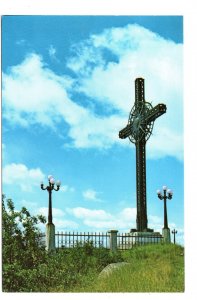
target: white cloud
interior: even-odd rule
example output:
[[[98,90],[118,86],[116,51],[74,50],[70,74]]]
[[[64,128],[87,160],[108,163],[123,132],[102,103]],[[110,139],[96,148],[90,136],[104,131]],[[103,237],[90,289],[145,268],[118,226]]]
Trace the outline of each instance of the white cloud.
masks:
[[[3,74],[3,105],[4,111],[3,116],[10,122],[24,126],[29,126],[36,123],[54,128],[62,118],[70,127],[68,134],[73,141],[71,145],[78,148],[91,147],[99,147],[103,148],[111,146],[117,136],[117,132],[113,130],[118,127],[117,123],[121,120],[118,116],[112,116],[109,118],[101,117],[97,117],[87,109],[77,104],[69,98],[67,90],[71,88],[72,80],[67,77],[62,77],[58,76],[47,68],[39,55],[31,54],[20,65],[12,67],[9,74]]]
[[[28,201],[24,199],[23,198],[20,202],[21,204],[29,210],[29,209],[34,210],[32,209],[37,209],[38,204],[36,202]]]
[[[53,218],[53,222],[55,226],[56,232],[61,231],[73,230],[78,229],[79,225],[78,223],[72,220],[69,220],[67,219],[65,211],[64,211],[61,209],[53,207],[52,212]],[[47,220],[48,214],[48,207],[41,207],[36,210],[37,214],[41,214],[45,216]]]
[[[85,221],[84,219],[84,224],[90,227],[91,228],[99,229],[104,230],[120,229],[122,228],[122,224],[125,225],[124,223],[120,223],[120,222],[113,220],[115,221],[105,220],[107,221],[90,220],[86,219]]]
[[[49,56],[54,59],[55,57],[56,59],[56,48],[52,45],[51,44],[48,50]]]
[[[116,214],[112,214],[104,210],[89,209],[81,207],[69,208],[65,210],[53,207],[53,223],[55,224],[56,232],[61,231],[78,230],[82,227],[87,226],[86,230],[100,232],[113,229],[116,229],[120,232],[129,232],[131,228],[136,228],[136,208],[127,207],[122,210]],[[37,203],[24,200],[22,200],[21,203],[28,208],[32,210],[33,214],[43,214],[47,219],[48,213],[48,207],[41,207],[39,208]],[[153,215],[149,215],[148,218],[149,223],[148,227],[153,228],[155,232],[159,232],[162,233],[163,224],[163,220],[161,217]],[[183,228],[179,227],[174,223],[169,222],[169,227],[171,231],[175,228],[178,232],[176,236],[176,241],[180,244],[184,244],[184,232]],[[39,225],[43,232],[45,230],[45,226]],[[173,235],[171,235],[172,243],[173,241]],[[72,218],[76,218],[76,220]]]
[[[16,43],[16,45],[20,46],[24,46],[26,44],[26,40],[24,39],[20,39],[22,40],[17,40]]]
[[[68,65],[78,76],[73,79],[67,76],[58,76],[46,66],[39,55],[31,54],[19,65],[11,67],[9,73],[3,75],[3,105],[4,111],[3,116],[10,122],[24,126],[28,126],[37,123],[55,128],[60,120],[64,120],[69,126],[68,135],[72,142],[66,142],[65,147],[87,148],[92,147],[101,148],[107,148],[117,143],[122,146],[129,145],[128,141],[119,140],[118,133],[127,123],[129,112],[134,102],[134,79],[139,76],[145,78],[145,97],[147,101],[152,101],[154,105],[163,102],[167,105],[167,113],[156,121],[153,135],[148,143],[151,149],[148,155],[155,158],[171,155],[179,159],[183,159],[183,144],[182,129],[183,123],[182,92],[182,45],[164,39],[158,35],[138,25],[129,25],[124,27],[107,29],[100,34],[91,36],[88,40],[76,45],[76,50],[71,59],[67,59]],[[76,101],[73,92],[83,93],[93,105],[101,105],[107,110],[116,109],[107,115],[100,113],[96,113],[91,109]],[[57,50],[51,45],[49,53],[54,56]]]
[[[108,213],[103,210],[93,210],[81,207],[75,207],[77,208],[70,209],[66,209],[67,212],[71,214],[77,218],[83,219],[86,218],[91,219],[104,220],[112,217],[111,214]]]
[[[137,25],[129,25],[123,28],[105,29],[101,35],[94,35],[88,40],[81,44],[81,48],[77,49],[81,61],[78,61],[78,56],[72,58],[69,64],[71,69],[76,60],[78,63],[79,83],[79,90],[82,91],[99,103],[104,103],[120,110],[125,116],[122,125],[120,125],[121,120],[119,120],[118,126],[126,126],[128,114],[134,102],[134,81],[136,77],[145,77],[145,95],[146,101],[152,102],[153,106],[162,102],[167,105],[167,114],[156,120],[151,145],[151,151],[148,157],[157,158],[166,155],[171,155],[181,159],[183,158],[183,102],[183,77],[182,68],[183,64],[182,59],[182,45],[164,39],[158,35],[144,28]],[[100,64],[90,64],[88,58],[87,51],[100,57],[106,49],[110,51],[116,57],[115,61],[107,62],[104,59],[100,59]],[[78,62],[82,61],[81,66]]]
[[[90,228],[91,231],[100,231],[100,232],[108,230],[116,229],[120,232],[129,232],[131,228],[136,228],[136,208],[127,207],[122,210],[118,213],[112,214],[104,210],[89,209],[82,207],[76,207],[71,209],[67,208],[66,212],[77,219],[82,221],[82,224]],[[163,224],[163,220],[161,217],[154,215],[149,215],[148,218],[149,223],[147,227],[154,229],[154,231],[162,233]],[[169,229],[177,228],[179,233],[177,237],[177,241],[183,245],[183,229],[179,228],[173,223],[169,223]]]
[[[2,157],[3,162],[5,160],[6,152],[6,146],[3,142],[2,145],[1,151]]]
[[[34,169],[29,169],[23,164],[17,164],[13,163],[8,165],[7,165],[3,168],[2,175],[3,183],[12,185],[12,184],[20,186],[23,192],[24,191],[32,191],[32,187],[34,186],[38,186],[45,176],[42,171],[38,168]]]
[[[79,224],[78,223],[71,220],[61,219],[54,218],[53,222],[54,222],[56,230],[56,232],[61,230],[62,231],[67,231],[68,229],[73,231],[74,230],[79,228]]]
[[[62,210],[58,208],[54,208],[53,206],[52,212],[53,216],[57,218],[59,217],[63,217],[65,216],[65,212]],[[47,217],[48,215],[48,207],[42,207],[38,209],[38,213],[43,215]]]
[[[120,216],[123,220],[128,221],[132,221],[130,220],[134,221],[136,218],[136,208],[127,208],[123,209],[120,213]]]
[[[101,202],[103,201],[98,197],[98,192],[94,191],[96,190],[90,189],[88,189],[82,193],[84,198],[84,199],[92,201]]]
[[[76,218],[82,220],[83,224],[89,227],[96,229],[105,230],[116,229],[129,230],[130,227],[134,228],[135,226],[136,214],[136,209],[134,208],[126,208],[119,213],[115,215],[110,214],[112,213],[107,212],[104,210],[97,210],[93,209],[93,210],[81,207],[77,207],[70,209],[66,209],[67,212],[72,215]]]
[[[56,233],[59,231],[63,231],[74,230],[79,228],[79,224],[76,222],[72,220],[67,219],[66,213],[64,210],[57,208],[53,207],[52,209],[53,221],[54,226],[55,224],[55,229]],[[48,207],[38,207],[38,203],[22,200],[21,203],[28,209],[30,209],[33,215],[37,215],[40,214],[46,217],[46,220],[48,220]],[[45,225],[41,224],[38,224],[39,228],[44,232],[46,228]]]
[[[71,187],[67,185],[63,185],[60,187],[60,191],[63,192],[74,192],[75,190],[75,188],[73,187]]]
[[[31,53],[20,65],[12,67],[10,73],[3,76],[3,87],[4,101],[3,105],[5,109],[4,117],[7,118],[12,117],[11,122],[19,123],[24,126],[29,126],[35,123],[39,123],[43,125],[53,126],[63,115],[71,123],[76,123],[76,114],[83,114],[83,109],[79,107],[69,100],[66,90],[67,87],[70,86],[71,82],[68,78],[58,76],[48,69],[47,69],[40,56]]]

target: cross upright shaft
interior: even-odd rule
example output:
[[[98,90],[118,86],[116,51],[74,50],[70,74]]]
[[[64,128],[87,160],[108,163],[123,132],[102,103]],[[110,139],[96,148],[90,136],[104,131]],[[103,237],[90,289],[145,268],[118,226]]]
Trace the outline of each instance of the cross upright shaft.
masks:
[[[123,139],[129,137],[131,142],[135,143],[136,147],[136,185],[137,207],[136,230],[141,232],[146,231],[153,231],[148,229],[146,191],[146,142],[152,133],[153,123],[159,116],[166,112],[166,104],[158,104],[153,108],[151,104],[145,101],[144,84],[144,78],[137,78],[135,81],[135,102],[134,106],[131,111],[129,121],[127,126],[119,132],[119,137]]]
[[[136,182],[137,204],[137,211],[136,226],[137,231],[147,231],[147,227],[148,223],[147,218],[146,194],[146,149],[145,147],[146,143],[144,135],[141,140],[136,142]],[[135,106],[141,108],[144,104],[145,100],[144,89],[144,79],[140,78],[135,80]]]

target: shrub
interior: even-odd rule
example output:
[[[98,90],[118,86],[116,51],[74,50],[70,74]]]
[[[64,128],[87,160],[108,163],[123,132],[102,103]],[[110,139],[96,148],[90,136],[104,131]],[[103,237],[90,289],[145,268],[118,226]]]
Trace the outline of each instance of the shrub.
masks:
[[[45,261],[46,257],[45,251],[43,247],[40,243],[40,232],[36,225],[39,223],[45,223],[46,221],[44,217],[40,215],[36,216],[31,216],[28,210],[24,207],[19,211],[15,211],[14,203],[11,199],[7,199],[5,205],[5,197],[3,194],[2,199],[2,236],[3,244],[2,248],[3,276],[3,291],[21,291],[21,286],[25,285],[27,277],[24,270],[31,270],[38,266],[41,262]]]
[[[74,289],[78,286],[82,286],[87,283],[94,280],[102,269],[110,263],[122,260],[120,253],[113,254],[108,250],[104,248],[95,248],[92,242],[78,243],[75,247],[70,249],[64,248],[58,250],[47,254],[40,240],[40,232],[36,225],[40,222],[44,223],[46,220],[41,216],[32,216],[26,208],[22,207],[20,211],[15,211],[14,203],[11,199],[7,199],[5,205],[5,195],[2,198],[2,211],[3,261],[3,292],[36,292],[65,291],[70,291]]]

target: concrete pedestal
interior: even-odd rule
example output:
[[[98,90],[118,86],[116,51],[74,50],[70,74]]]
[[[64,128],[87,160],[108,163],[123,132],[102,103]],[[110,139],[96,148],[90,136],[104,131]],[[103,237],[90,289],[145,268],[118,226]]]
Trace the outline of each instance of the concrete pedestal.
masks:
[[[49,252],[53,250],[54,252],[55,248],[55,225],[51,223],[52,224],[47,223],[49,224],[46,224],[46,250]]]
[[[133,242],[134,246],[136,244],[150,244],[148,243],[154,244],[161,243],[162,241],[162,235],[158,232],[135,232],[132,234],[134,238]]]
[[[130,249],[138,245],[153,244],[157,244],[162,243],[163,239],[162,240],[162,235],[158,232],[141,232],[135,231],[135,233],[132,229],[132,232],[129,233],[124,236],[122,240],[123,241],[121,245],[120,243],[120,249]]]
[[[169,228],[163,228],[162,230],[162,234],[164,243],[171,243],[171,239],[170,230]]]
[[[117,251],[117,236],[118,230],[112,230],[108,231],[108,232],[110,236],[109,242],[110,246],[110,250],[113,252]]]

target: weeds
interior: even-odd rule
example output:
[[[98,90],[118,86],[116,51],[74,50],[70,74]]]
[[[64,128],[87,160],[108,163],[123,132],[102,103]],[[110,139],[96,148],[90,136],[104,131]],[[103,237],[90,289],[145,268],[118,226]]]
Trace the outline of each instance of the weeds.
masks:
[[[115,270],[109,277],[101,279],[99,281],[92,289],[92,291],[99,292],[184,292],[184,261],[183,256],[179,255],[184,251],[182,247],[169,244],[171,245],[149,245],[140,247],[123,252],[122,256],[129,264],[123,266],[120,270]]]

